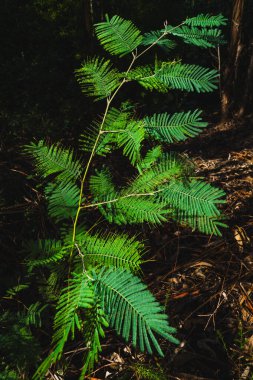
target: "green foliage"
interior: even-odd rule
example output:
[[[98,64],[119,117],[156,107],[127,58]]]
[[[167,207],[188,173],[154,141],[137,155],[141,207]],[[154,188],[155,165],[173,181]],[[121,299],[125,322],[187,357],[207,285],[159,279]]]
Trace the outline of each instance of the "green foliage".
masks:
[[[97,37],[100,42],[103,46],[110,54],[114,55],[118,55],[121,57],[131,52],[136,49],[141,42],[142,38],[140,31],[134,26],[132,22],[115,15],[110,19],[106,15],[106,21],[101,23],[95,24],[95,29]]]
[[[167,50],[170,51],[170,50],[175,48],[176,44],[175,41],[171,40],[167,38],[161,38],[163,34],[163,32],[159,30],[155,31],[152,31],[143,35],[143,38],[141,44],[144,46],[148,46],[154,44],[161,47],[167,51]]]
[[[156,78],[165,85],[171,88],[175,89],[184,90],[190,92],[196,91],[197,92],[208,92],[212,91],[217,88],[217,82],[218,72],[215,70],[202,67],[197,65],[193,65],[183,64],[176,62],[170,62],[168,63],[164,63],[161,68],[155,74]]]
[[[55,175],[58,183],[68,183],[71,181],[76,181],[80,176],[82,171],[80,162],[74,159],[74,155],[72,151],[68,149],[64,149],[59,146],[55,145],[48,146],[43,142],[45,141],[41,141],[37,144],[33,143],[26,147],[25,151],[34,158],[36,167],[36,172],[44,178],[53,175]]]
[[[223,25],[226,25],[227,21],[227,19],[221,14],[216,15],[204,14],[200,14],[196,16],[191,18],[186,19],[185,22],[186,25],[202,27],[211,27],[209,28],[215,27],[219,27]]]
[[[43,288],[44,306],[38,299],[28,307],[26,323],[41,326],[45,307],[50,303],[55,309],[51,352],[44,360],[34,375],[33,380],[45,378],[52,365],[62,361],[67,342],[81,336],[85,352],[80,380],[91,373],[101,350],[101,340],[105,335],[105,329],[109,326],[125,339],[144,352],[163,354],[158,340],[159,336],[177,345],[178,341],[173,335],[176,331],[169,323],[163,307],[157,301],[138,276],[146,249],[143,242],[135,235],[127,233],[127,226],[133,224],[159,225],[171,219],[208,234],[220,234],[222,216],[218,206],[223,203],[224,193],[201,180],[194,179],[194,167],[186,157],[172,152],[164,154],[163,147],[154,144],[155,140],[169,144],[197,136],[208,124],[201,119],[201,109],[173,114],[164,113],[137,117],[134,106],[125,101],[119,108],[110,107],[121,87],[131,81],[136,81],[146,89],[164,93],[174,89],[191,92],[210,92],[216,88],[218,72],[195,64],[183,64],[180,60],[165,62],[155,59],[155,63],[135,67],[136,60],[154,45],[173,50],[175,43],[167,37],[180,36],[186,41],[205,48],[219,43],[221,36],[219,26],[225,22],[221,16],[200,15],[195,18],[187,19],[181,26],[148,33],[142,37],[140,32],[131,22],[118,16],[106,17],[106,21],[95,25],[96,34],[101,44],[110,54],[121,56],[132,53],[132,60],[127,69],[122,72],[115,68],[110,61],[97,57],[87,59],[75,73],[84,93],[98,100],[106,99],[105,114],[96,118],[88,129],[80,135],[80,148],[84,155],[82,161],[75,159],[73,151],[56,145],[49,145],[42,141],[30,144],[25,150],[34,158],[37,173],[42,177],[49,215],[56,226],[49,238],[30,243],[25,247],[32,253],[27,263],[28,271],[36,278],[40,278],[39,286]],[[117,150],[115,157],[121,152],[129,163],[122,173],[113,170],[111,160],[106,166],[104,157]],[[112,231],[107,224],[115,224]],[[95,166],[93,159],[100,156]],[[152,378],[152,372],[145,377]],[[130,179],[127,174],[133,172]]]
[[[201,132],[203,128],[207,126],[207,123],[202,121],[200,117],[202,111],[198,110],[193,111],[182,112],[171,115],[166,113],[160,114],[155,114],[150,117],[146,117],[144,120],[145,124],[145,128],[148,134],[149,134],[157,140],[163,142],[171,143],[175,141],[183,141],[190,137],[195,137]]]
[[[169,86],[156,75],[159,70],[160,70],[160,66],[157,62],[155,66],[149,65],[136,67],[127,74],[127,78],[130,80],[134,80],[136,81],[147,90],[155,90],[164,93],[168,92],[169,88]]]
[[[24,313],[17,313],[8,311],[8,312],[1,313],[0,322],[0,351],[1,355],[0,370],[0,378],[5,379],[20,379],[22,373],[22,377],[29,378],[26,370],[33,368],[34,364],[38,359],[40,348],[38,342],[32,334],[27,322],[27,315]]]
[[[208,184],[200,181],[192,180],[190,183],[186,183],[175,181],[170,183],[159,195],[164,202],[168,202],[173,208],[175,211],[176,220],[183,221],[187,224],[195,229],[198,228],[199,231],[209,234],[220,234],[218,227],[222,225],[218,219],[220,212],[215,204],[220,204],[225,202],[223,198],[225,194],[222,190],[215,188]]]
[[[140,270],[140,266],[142,262],[141,258],[144,253],[144,244],[137,240],[135,236],[132,237],[126,234],[100,233],[94,235],[86,234],[82,235],[80,240],[77,234],[77,237],[79,248],[84,254],[85,265],[89,265],[93,266],[98,265],[107,267],[124,268],[136,273]]]
[[[31,259],[27,260],[27,265],[30,271],[37,267],[43,266],[47,266],[55,263],[63,259],[66,254],[66,247],[61,246],[63,242],[50,239],[46,240],[31,241],[24,246],[26,250],[31,252]]]
[[[78,205],[80,192],[78,186],[71,182],[69,183],[63,183],[59,185],[57,184],[50,183],[46,186],[45,190],[45,194],[48,201],[48,212],[50,216],[57,219],[57,220],[61,220],[75,216],[76,209]]]
[[[115,89],[119,84],[119,74],[116,69],[112,69],[112,65],[109,60],[105,61],[104,59],[92,58],[83,63],[80,69],[76,70],[76,74],[78,82],[81,86],[83,92],[88,95],[93,96],[99,100],[108,97]]]
[[[74,276],[69,282],[69,285],[65,288],[63,290],[58,302],[56,309],[56,313],[54,321],[54,334],[52,339],[53,349],[49,356],[45,359],[37,370],[33,378],[36,379],[40,379],[44,376],[51,365],[61,358],[64,346],[70,335],[74,339],[76,329],[81,330],[81,325],[80,318],[78,314],[78,309],[81,308],[87,309],[92,308],[94,301],[94,295],[92,287],[87,277],[83,274]]]
[[[101,295],[101,302],[102,306],[106,311],[110,318],[110,325],[116,329],[117,333],[122,335],[128,341],[131,333],[134,347],[139,344],[141,351],[148,350],[149,354],[153,352],[152,344],[161,356],[163,356],[162,351],[153,333],[157,333],[173,343],[180,343],[172,335],[176,330],[168,325],[167,316],[163,313],[163,309],[139,278],[124,270],[120,269],[117,270],[101,271],[98,277],[98,288]]]
[[[222,37],[222,33],[220,29],[210,29],[204,28],[198,29],[200,28],[193,26],[183,25],[175,30],[174,31],[172,26],[171,29],[171,33],[175,36],[182,38],[185,43],[191,44],[199,47],[206,48],[214,47],[218,45],[218,44],[222,44],[224,43],[224,39]],[[167,28],[168,32],[170,29],[168,26]]]

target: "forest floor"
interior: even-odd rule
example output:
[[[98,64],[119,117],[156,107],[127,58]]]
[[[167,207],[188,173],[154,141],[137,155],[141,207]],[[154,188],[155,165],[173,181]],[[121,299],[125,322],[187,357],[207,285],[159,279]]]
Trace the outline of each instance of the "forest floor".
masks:
[[[201,235],[172,224],[153,234],[152,249],[154,262],[147,264],[146,280],[156,297],[166,305],[171,324],[178,327],[178,337],[181,341],[180,346],[176,348],[164,343],[165,358],[154,361],[143,355],[136,356],[129,347],[121,343],[117,346],[113,336],[113,343],[107,342],[107,353],[101,364],[104,370],[96,372],[97,378],[141,379],[218,380],[253,380],[253,374],[253,165],[253,124],[249,119],[243,122],[232,122],[224,124],[214,124],[198,137],[186,143],[176,145],[175,150],[188,154],[197,166],[198,175],[214,185],[223,188],[227,195],[227,202],[223,210],[228,227],[220,238]],[[122,369],[130,365],[129,375],[124,375]]]

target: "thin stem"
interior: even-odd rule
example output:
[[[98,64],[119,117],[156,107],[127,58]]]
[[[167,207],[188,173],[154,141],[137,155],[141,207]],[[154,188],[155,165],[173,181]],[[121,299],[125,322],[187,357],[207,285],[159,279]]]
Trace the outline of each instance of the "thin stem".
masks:
[[[82,209],[86,208],[90,208],[95,207],[102,205],[114,203],[122,199],[133,197],[147,196],[151,196],[155,195],[155,194],[163,191],[163,189],[162,189],[147,193],[136,193],[128,194],[124,196],[119,197],[108,201],[105,201],[92,204],[85,205],[81,207]]]
[[[163,32],[163,34],[149,46],[140,53],[141,54],[136,55],[136,59],[140,58],[140,57],[148,51],[154,46],[163,38],[167,35],[171,33],[171,31],[176,29],[183,25],[184,25],[185,21],[180,24],[174,27],[168,31]]]
[[[127,70],[123,79],[117,88],[110,97],[107,98],[107,103],[103,118],[99,129],[97,137],[95,141],[87,164],[81,181],[80,192],[78,207],[75,218],[73,226],[72,243],[72,248],[70,256],[70,261],[69,272],[70,270],[71,262],[73,253],[76,235],[76,230],[79,217],[81,209],[86,207],[82,205],[83,194],[85,182],[90,166],[98,144],[101,133],[104,133],[103,128],[108,111],[111,104],[117,94],[121,88],[127,81],[127,75],[131,69],[137,59],[141,57],[145,53],[149,50],[155,45],[165,36],[175,29],[179,27],[185,23],[183,22],[169,31],[165,31],[161,36],[148,47],[139,54],[136,53],[138,51],[132,52],[132,60]],[[129,195],[124,197],[131,196]],[[166,28],[166,23],[165,26]]]
[[[70,256],[70,267],[74,248],[76,234],[76,230],[80,212],[82,208],[81,203],[82,205],[83,194],[85,182],[91,163],[97,147],[101,133],[103,129],[103,128],[110,105],[113,100],[118,92],[124,84],[126,81],[126,77],[129,72],[131,69],[136,59],[136,55],[132,54],[133,58],[126,72],[125,76],[122,81],[119,85],[118,87],[111,96],[110,98],[107,98],[107,103],[103,118],[99,129],[97,137],[95,141],[87,164],[85,170],[84,174],[81,181],[80,192],[78,207],[75,218],[73,226],[72,243],[72,248]]]

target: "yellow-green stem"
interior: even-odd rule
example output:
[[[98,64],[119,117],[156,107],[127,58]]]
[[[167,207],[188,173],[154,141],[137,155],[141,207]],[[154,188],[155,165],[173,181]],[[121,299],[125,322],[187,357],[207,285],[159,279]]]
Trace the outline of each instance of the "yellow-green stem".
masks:
[[[76,230],[80,213],[82,206],[83,194],[85,182],[91,163],[97,147],[99,141],[100,135],[104,125],[106,117],[107,116],[110,105],[116,95],[120,89],[126,81],[126,77],[128,73],[131,69],[136,59],[136,57],[133,53],[133,58],[126,72],[125,76],[118,87],[114,92],[110,98],[107,98],[107,103],[103,118],[99,129],[98,134],[96,139],[92,150],[81,181],[80,192],[79,201],[77,210],[73,226],[72,241],[72,249],[70,254],[69,273],[70,271],[71,263],[73,252],[75,246]]]

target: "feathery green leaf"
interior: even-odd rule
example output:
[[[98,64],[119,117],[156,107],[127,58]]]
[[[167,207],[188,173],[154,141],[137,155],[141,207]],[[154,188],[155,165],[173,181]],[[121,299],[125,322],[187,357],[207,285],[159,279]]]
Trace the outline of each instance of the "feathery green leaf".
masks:
[[[207,123],[202,121],[200,114],[203,112],[197,109],[193,111],[183,112],[177,113],[170,115],[168,113],[156,114],[150,117],[146,117],[144,120],[145,126],[147,133],[159,141],[170,143],[177,141],[183,141],[190,137],[194,137],[201,132],[203,128],[207,126]]]
[[[204,48],[215,47],[219,44],[223,44],[224,41],[221,29],[214,28],[216,29],[200,28],[194,26],[182,25],[182,26],[174,29],[173,27],[167,27],[166,30],[174,36],[182,38],[185,43],[194,45],[200,47]]]
[[[61,220],[69,218],[75,216],[76,210],[78,206],[80,194],[80,190],[78,186],[70,182],[71,183],[56,184],[50,183],[46,186],[45,191],[46,196],[48,201],[48,209],[49,215],[57,220]]]
[[[164,49],[169,51],[175,48],[176,44],[174,41],[164,37],[162,39],[161,37],[163,34],[164,33],[160,30],[156,30],[158,31],[153,31],[146,33],[143,35],[143,39],[141,45],[148,46],[154,44],[154,43]]]
[[[109,321],[110,325],[115,328],[117,333],[121,335],[127,342],[131,336],[134,347],[139,346],[141,351],[147,350],[149,353],[153,353],[153,346],[160,356],[164,355],[157,340],[154,334],[155,333],[172,342],[178,344],[178,340],[174,338],[172,334],[177,330],[169,326],[167,314],[163,313],[163,308],[156,300],[139,278],[124,270],[120,269],[114,270],[106,270],[100,272],[97,277],[96,292],[99,293],[102,307],[110,318]]]
[[[202,67],[197,65],[193,65],[183,64],[176,62],[167,62],[169,63],[164,63],[160,69],[156,71],[155,76],[160,82],[164,83],[164,85],[174,89],[185,90],[189,92],[195,91],[199,93],[202,92],[208,92],[212,91],[217,88],[217,82],[218,72],[215,70]]]
[[[186,19],[184,23],[187,25],[203,27],[211,27],[209,28],[215,27],[219,27],[227,24],[227,19],[221,14],[216,15],[204,14],[200,14],[196,16],[191,18]]]
[[[105,20],[107,21],[95,24],[95,30],[97,37],[104,48],[106,50],[113,55],[118,55],[121,57],[131,52],[137,48],[140,44],[142,40],[142,37],[140,32],[134,25],[130,20],[126,20],[116,15],[109,19],[108,15]]]
[[[93,266],[97,265],[107,267],[121,267],[136,272],[140,269],[140,265],[142,261],[141,258],[144,252],[144,245],[135,238],[125,234],[102,233],[98,233],[93,235],[88,234],[84,234],[81,240],[79,240],[78,245],[84,256],[84,261],[86,266],[88,264]]]
[[[35,159],[36,169],[39,174],[44,178],[49,176],[55,174],[57,181],[62,182],[76,181],[80,177],[81,171],[81,165],[78,160],[74,159],[74,155],[72,151],[68,149],[64,149],[58,145],[54,145],[48,146],[41,140],[36,144],[32,143],[28,146],[26,146],[25,151],[29,154]]]
[[[156,70],[158,70],[162,67],[160,65],[156,65],[155,67],[151,65],[148,65],[144,66],[140,66],[133,69],[128,73],[127,78],[130,80],[135,80],[142,86],[146,89],[149,90],[156,90],[162,93],[167,93],[170,87],[169,85],[168,85],[164,82],[160,80],[156,74]]]
[[[118,86],[120,82],[120,75],[118,71],[114,67],[113,69],[110,61],[94,57],[84,62],[80,69],[76,70],[76,75],[78,83],[81,85],[82,91],[86,94],[90,96],[94,96],[98,100],[108,97]]]

